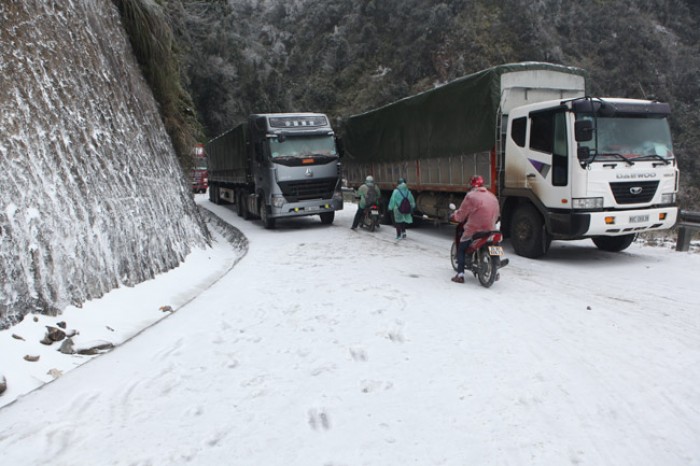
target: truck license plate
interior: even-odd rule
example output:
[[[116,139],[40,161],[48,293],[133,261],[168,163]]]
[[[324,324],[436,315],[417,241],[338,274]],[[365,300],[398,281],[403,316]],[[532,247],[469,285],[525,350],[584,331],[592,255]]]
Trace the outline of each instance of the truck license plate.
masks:
[[[630,216],[630,220],[629,218],[630,223],[641,223],[649,221],[649,215],[638,215],[634,216]]]
[[[489,246],[489,254],[492,256],[500,256],[504,255],[503,250],[504,249],[500,246]]]

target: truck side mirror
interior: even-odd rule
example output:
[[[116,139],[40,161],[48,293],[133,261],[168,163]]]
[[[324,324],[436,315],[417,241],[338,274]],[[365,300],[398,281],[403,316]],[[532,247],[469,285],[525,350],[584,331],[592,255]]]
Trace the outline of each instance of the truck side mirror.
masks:
[[[576,141],[580,142],[584,142],[592,140],[593,136],[593,123],[589,120],[580,120],[575,122],[575,137]]]

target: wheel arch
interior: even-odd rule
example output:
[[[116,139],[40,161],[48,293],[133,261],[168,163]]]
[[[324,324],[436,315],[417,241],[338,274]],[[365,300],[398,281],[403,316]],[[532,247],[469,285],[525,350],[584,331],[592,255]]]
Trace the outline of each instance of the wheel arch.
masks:
[[[518,209],[523,206],[528,205],[534,208],[540,215],[546,228],[547,232],[551,232],[550,218],[541,202],[534,198],[530,195],[526,196],[520,195],[512,195],[503,198],[501,204],[501,224],[500,229],[505,238],[509,238],[510,234],[513,216]]]

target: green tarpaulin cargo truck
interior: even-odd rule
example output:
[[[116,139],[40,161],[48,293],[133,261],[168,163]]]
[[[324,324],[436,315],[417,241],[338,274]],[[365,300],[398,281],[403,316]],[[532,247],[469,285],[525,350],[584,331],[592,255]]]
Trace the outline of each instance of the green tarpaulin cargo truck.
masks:
[[[653,101],[587,97],[585,70],[547,63],[527,62],[497,66],[344,120],[341,129],[344,148],[344,176],[349,186],[358,187],[368,174],[373,176],[387,198],[399,177],[405,178],[417,199],[416,215],[442,221],[447,221],[450,203],[460,204],[472,175],[480,174],[501,201],[501,229],[511,241],[517,254],[535,258],[546,253],[552,240],[591,238],[600,249],[618,251],[628,247],[638,232],[673,227],[677,216],[676,196],[678,185],[678,169],[672,150],[668,119],[670,112],[668,104]]]
[[[236,205],[237,213],[244,218],[259,217],[266,228],[274,228],[277,219],[314,215],[319,215],[323,224],[332,224],[336,210],[343,209],[343,201],[340,189],[340,168],[334,133],[325,114],[296,113],[291,114],[255,114],[250,116],[247,123],[243,123],[208,142],[205,147],[209,163],[209,199],[215,203],[231,203]]]

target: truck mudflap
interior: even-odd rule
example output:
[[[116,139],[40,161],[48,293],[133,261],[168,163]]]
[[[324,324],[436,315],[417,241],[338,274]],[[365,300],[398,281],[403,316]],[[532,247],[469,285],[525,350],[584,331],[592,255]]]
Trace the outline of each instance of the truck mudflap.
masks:
[[[677,206],[651,209],[616,211],[590,212],[550,212],[546,215],[549,232],[555,239],[578,239],[597,236],[616,236],[655,230],[660,230],[672,228],[676,222],[678,214]]]

